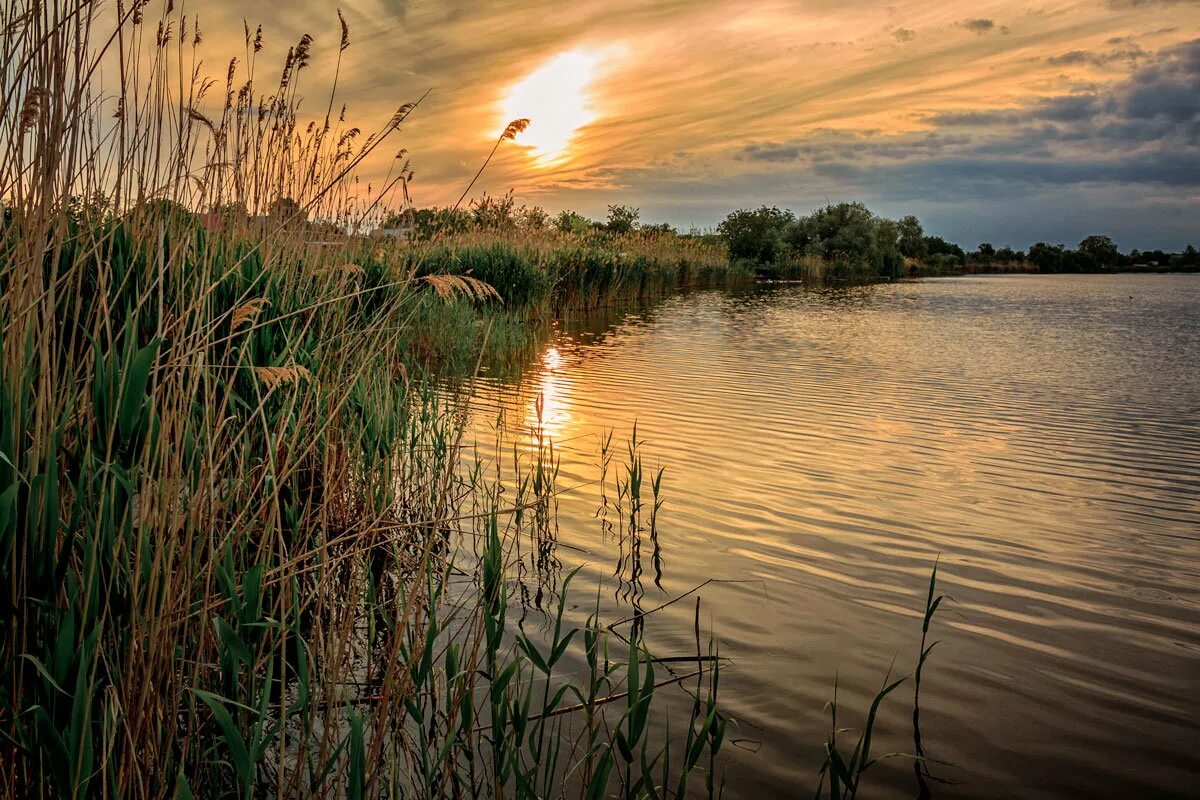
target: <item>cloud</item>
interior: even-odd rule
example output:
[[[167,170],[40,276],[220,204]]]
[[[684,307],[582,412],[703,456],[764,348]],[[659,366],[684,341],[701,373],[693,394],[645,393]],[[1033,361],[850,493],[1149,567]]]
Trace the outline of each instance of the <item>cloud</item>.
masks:
[[[1153,198],[1158,214],[1169,208],[1174,245],[1181,246],[1190,229],[1182,219],[1200,219],[1200,92],[1200,38],[1147,57],[1146,63],[1121,80],[1095,91],[1046,97],[1011,108],[937,113],[928,118],[929,129],[894,135],[822,129],[792,140],[774,140],[745,144],[733,158],[748,163],[760,163],[774,171],[762,180],[776,182],[785,174],[841,189],[842,197],[863,197],[899,207],[965,197],[970,204],[988,198],[1021,206],[1027,199],[1073,192],[1073,204],[1094,203],[1099,194]],[[1131,207],[1127,210],[1150,227],[1140,233],[1127,226],[1122,229],[1127,240],[1149,245],[1160,226]]]
[[[595,85],[599,118],[580,132],[572,158],[547,170],[533,165],[520,141],[502,146],[475,188],[499,195],[512,187],[522,201],[601,214],[608,203],[642,205],[646,217],[708,226],[739,205],[823,202],[823,197],[872,199],[903,211],[906,203],[988,227],[1046,197],[1038,224],[1047,225],[1071,202],[1107,214],[1092,186],[1112,197],[1154,197],[1159,216],[1200,215],[1200,189],[1191,184],[1198,138],[1189,50],[1171,45],[1200,27],[1200,1],[1102,0],[998,0],[952,8],[935,0],[839,2],[835,0],[742,0],[731,15],[728,0],[609,0],[480,2],[476,0],[342,0],[353,42],[342,66],[339,101],[349,101],[351,122],[369,130],[402,103],[433,89],[397,140],[413,153],[418,204],[453,203],[493,145],[501,122],[496,107],[510,85],[565,51],[612,46],[616,53]],[[269,48],[259,60],[273,65],[304,31],[316,34],[314,65],[302,78],[307,108],[322,108],[332,71],[325,58],[337,55],[336,18],[328,5],[301,0],[263,12]],[[242,3],[214,0],[206,15],[206,59],[215,64],[241,50]],[[1149,239],[1165,228],[1142,216]],[[381,160],[369,167],[382,176],[389,165]]]
[[[1046,63],[1057,66],[1086,66],[1102,67],[1121,62],[1135,63],[1149,54],[1135,43],[1130,46],[1114,49],[1101,53],[1082,50],[1072,50],[1046,59]],[[1109,44],[1122,44],[1128,42],[1127,37],[1115,37],[1109,40]]]
[[[963,21],[961,24],[969,30],[981,34],[991,31],[996,27],[994,20],[985,18],[976,18]]]
[[[1200,4],[1200,0],[1108,0],[1108,7],[1119,10],[1140,9],[1180,5],[1195,5]]]
[[[775,162],[785,162],[794,161],[800,157],[801,151],[798,146],[767,142],[768,143],[752,143],[745,146],[735,158],[754,161]]]

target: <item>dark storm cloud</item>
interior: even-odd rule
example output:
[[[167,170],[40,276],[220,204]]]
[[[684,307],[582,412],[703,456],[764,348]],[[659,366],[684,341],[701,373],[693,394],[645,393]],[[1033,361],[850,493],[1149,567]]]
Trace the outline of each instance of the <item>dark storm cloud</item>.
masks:
[[[977,152],[965,157],[935,159],[898,165],[887,170],[887,185],[904,186],[904,194],[927,192],[941,194],[950,189],[981,189],[997,185],[1005,185],[1020,192],[1046,185],[1054,186],[1096,184],[1154,184],[1175,189],[1200,185],[1200,153],[1153,153],[1121,159],[1085,159],[1066,161],[1055,158],[984,158]],[[880,178],[879,165],[867,166],[847,161],[815,166],[818,173],[854,182]]]
[[[800,140],[748,143],[735,157],[742,160],[805,165],[821,176],[844,183],[896,187],[905,194],[954,190],[967,192],[1004,186],[1015,194],[1047,185],[1142,184],[1184,189],[1200,186],[1200,39],[1165,51],[1127,79],[1102,91],[1045,98],[1020,108],[940,114],[930,117],[933,131],[895,136],[849,134],[843,131],[819,131]]]

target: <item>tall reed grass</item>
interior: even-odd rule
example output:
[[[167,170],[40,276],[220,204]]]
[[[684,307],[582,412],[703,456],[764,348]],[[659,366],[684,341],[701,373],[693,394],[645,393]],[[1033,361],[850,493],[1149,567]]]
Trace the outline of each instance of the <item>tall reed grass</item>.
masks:
[[[514,545],[551,536],[556,468],[552,445],[537,446],[531,463],[514,462],[511,492],[462,448],[464,404],[424,378],[431,364],[476,374],[485,356],[525,342],[528,316],[744,278],[716,249],[665,238],[470,237],[413,245],[365,237],[394,202],[405,203],[410,175],[401,149],[394,173],[364,197],[358,172],[372,156],[395,151],[398,128],[420,101],[404,102],[370,135],[351,125],[332,95],[310,119],[301,115],[300,86],[319,47],[338,75],[350,30],[327,43],[304,36],[288,50],[279,78],[264,85],[257,77],[264,33],[246,28],[243,52],[216,82],[200,73],[202,30],[168,1],[161,20],[146,18],[147,2],[15,1],[0,8],[4,114],[0,136],[0,670],[0,797],[144,797],[715,796],[726,721],[717,707],[720,662],[712,646],[673,673],[646,648],[637,628],[620,638],[594,614],[579,628],[566,623],[568,575],[548,613],[547,637],[533,636],[510,620]],[[655,568],[662,473],[644,475],[635,437],[615,494],[632,559],[648,536]],[[673,736],[653,722],[664,688],[687,682],[691,710]],[[584,673],[563,675],[563,658],[580,651]]]
[[[431,273],[470,274],[496,288],[505,306],[543,315],[589,309],[619,301],[648,301],[685,289],[721,287],[754,280],[752,272],[730,262],[725,249],[669,234],[564,234],[549,230],[489,230],[484,229],[420,242],[405,250],[406,263],[419,275]]]
[[[357,169],[376,151],[393,148],[398,126],[416,106],[407,101],[370,136],[349,125],[332,98],[312,120],[301,117],[299,87],[319,44],[305,35],[288,51],[279,80],[262,87],[257,77],[264,33],[246,29],[243,54],[216,83],[199,73],[202,33],[195,20],[170,6],[158,22],[144,17],[147,3],[16,2],[0,10],[5,115],[0,145],[0,320],[0,587],[0,796],[13,797],[431,796],[664,795],[719,749],[724,722],[715,709],[716,667],[705,667],[683,753],[655,742],[648,721],[663,681],[637,637],[616,651],[595,618],[578,631],[564,626],[561,602],[545,647],[508,621],[510,544],[540,517],[522,512],[544,501],[546,486],[503,498],[480,470],[462,471],[461,410],[415,376],[425,321],[468,329],[478,345],[498,326],[464,315],[474,305],[540,299],[519,287],[532,280],[500,255],[459,248],[454,269],[357,236],[329,237],[329,230],[362,231],[408,185],[404,166],[364,200],[354,190]],[[590,673],[570,681],[556,671],[567,647],[582,647]],[[339,61],[351,37],[343,23],[340,40],[320,44]],[[567,273],[548,271],[551,293]]]

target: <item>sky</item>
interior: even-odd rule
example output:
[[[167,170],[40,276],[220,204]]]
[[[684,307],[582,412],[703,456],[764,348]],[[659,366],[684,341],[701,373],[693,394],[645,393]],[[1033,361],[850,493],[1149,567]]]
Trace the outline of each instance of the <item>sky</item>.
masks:
[[[374,130],[402,103],[428,94],[405,124],[399,141],[411,155],[417,206],[452,204],[470,181],[508,121],[528,116],[530,129],[502,145],[472,194],[512,191],[519,202],[602,218],[609,203],[639,206],[643,221],[711,229],[732,209],[772,204],[802,213],[828,202],[860,200],[885,217],[916,213],[928,231],[972,247],[982,241],[1022,248],[1037,240],[1073,244],[1087,234],[1108,233],[1124,248],[1200,246],[1200,0],[994,0],[977,2],[842,0],[666,0],[652,3],[627,0],[344,0],[341,7],[352,37],[339,73],[338,94],[355,124]],[[191,0],[205,28],[207,55],[219,64],[222,41],[240,48],[243,15],[252,28],[262,23],[270,55],[280,55],[305,32],[315,37],[312,65],[301,89],[322,107],[340,36],[335,6],[316,0],[275,5]]]

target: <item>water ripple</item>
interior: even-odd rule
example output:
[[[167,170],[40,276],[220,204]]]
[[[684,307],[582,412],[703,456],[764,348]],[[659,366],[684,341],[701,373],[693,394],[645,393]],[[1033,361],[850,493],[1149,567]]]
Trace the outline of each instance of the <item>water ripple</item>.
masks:
[[[940,644],[922,687],[923,735],[931,757],[953,763],[950,797],[1189,796],[1200,768],[1200,373],[1200,276],[1021,277],[935,280],[820,293],[784,286],[737,294],[695,293],[621,319],[566,325],[520,381],[484,380],[476,399],[482,453],[494,439],[482,421],[502,412],[517,428],[531,424],[536,396],[544,397],[544,426],[560,444],[561,483],[590,485],[559,499],[563,561],[588,553],[587,577],[609,581],[620,543],[597,524],[598,440],[611,428],[619,448],[636,420],[648,464],[666,466],[666,502],[660,519],[664,588],[648,588],[647,607],[713,578],[748,581],[707,586],[701,594],[723,651],[735,660],[724,686],[726,709],[762,748],[733,757],[729,786],[733,796],[790,795],[811,786],[825,730],[821,709],[836,675],[846,707],[864,707],[891,661],[910,665],[919,637],[919,609],[932,560],[940,554],[943,590],[955,600],[939,624]],[[691,609],[680,603],[651,618],[646,633],[659,649],[688,651]],[[883,712],[880,751],[908,749],[911,743],[903,700]],[[907,765],[881,765],[876,796],[910,796],[912,787]]]

